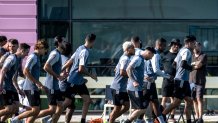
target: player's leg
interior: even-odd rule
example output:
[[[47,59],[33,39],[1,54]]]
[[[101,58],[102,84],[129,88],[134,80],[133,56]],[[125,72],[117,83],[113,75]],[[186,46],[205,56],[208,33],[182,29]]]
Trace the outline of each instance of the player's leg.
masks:
[[[13,112],[13,107],[15,106],[11,105],[6,105],[4,109],[0,110],[1,122],[4,122],[7,118],[4,117],[6,116],[11,116],[11,115]]]
[[[135,91],[128,91],[128,94],[130,98],[131,104],[132,107],[130,108],[134,109],[134,110],[127,120],[126,119],[125,123],[130,123],[144,113],[145,113],[145,110],[149,103],[147,99],[146,101],[144,97],[143,98],[143,93],[142,91],[138,91],[138,95],[135,94]]]
[[[150,88],[151,94],[152,95],[151,98],[151,102],[154,114],[155,114],[157,118],[160,123],[165,123],[165,120],[163,116],[162,115],[161,109],[159,108],[161,108],[159,103],[158,98],[157,92],[156,85],[155,83],[152,83]]]
[[[65,118],[65,122],[68,123],[70,123],[71,120],[74,112],[75,106],[74,108],[68,107],[66,110]]]
[[[56,109],[56,106],[54,105],[49,105],[49,108],[44,110],[41,110],[37,117],[38,118],[44,117],[49,115],[53,115],[51,114],[55,113]]]
[[[117,118],[118,118],[120,114],[119,114],[121,110],[122,106],[117,106],[115,105],[112,112],[111,113],[109,119],[109,123],[114,123],[116,119]]]
[[[76,86],[78,87],[77,90],[78,93],[81,97],[83,101],[82,112],[82,114],[81,123],[85,123],[87,114],[88,112],[89,106],[91,102],[91,100],[88,89],[85,84],[81,84],[83,85]]]
[[[4,117],[12,116],[10,115],[13,114],[14,109],[13,100],[11,97],[13,96],[13,93],[10,91],[6,90],[2,95],[2,98],[4,103],[4,107],[1,111],[0,109],[0,113],[1,121],[4,122],[7,118]]]
[[[110,112],[109,123],[114,123],[117,117],[118,117],[122,107],[120,95],[120,92],[116,91],[115,89],[111,89],[112,96],[113,100],[114,107],[111,113]]]
[[[193,99],[193,104],[195,112],[195,114],[197,118],[198,120],[199,118],[199,112],[198,107],[198,103],[197,99]]]
[[[188,81],[185,81],[183,87],[183,91],[185,96],[184,100],[185,102],[185,107],[184,112],[186,115],[187,123],[191,123],[191,113],[192,105],[191,92],[190,85]]]
[[[26,122],[29,123],[34,123],[34,122],[38,115],[40,111],[40,107],[38,106],[33,106],[32,105],[31,110],[26,111],[12,119],[12,122],[21,120],[22,119],[27,118]]]
[[[174,108],[171,112],[171,116],[170,119],[172,120],[176,120],[174,119],[175,113],[176,110]],[[174,101],[174,97],[170,97],[170,102],[173,103]]]
[[[46,116],[50,116],[54,114],[56,110],[57,102],[56,103],[56,98],[54,90],[49,90],[49,93],[47,94],[48,100],[48,105],[49,103],[48,109],[41,110],[37,118],[41,118]]]
[[[62,104],[64,100],[62,93],[60,90],[56,90],[58,91],[55,91],[55,97],[57,101],[56,111],[55,112],[52,116],[52,123],[57,123],[60,115],[61,115],[61,114],[63,110],[63,105]]]
[[[31,123],[33,123],[37,117],[40,111],[40,93],[38,91],[34,91],[26,90],[24,91],[29,103],[30,107],[24,112],[13,118],[12,121],[19,121],[19,120],[27,118],[26,122]]]
[[[9,116],[8,114],[1,117],[1,120],[4,121],[11,117],[15,114],[18,113],[19,109],[19,102],[14,102],[14,104],[12,104],[13,108],[13,110]]]
[[[58,120],[60,117],[62,112],[69,106],[73,103],[74,103],[75,99],[75,95],[76,91],[75,93],[76,88],[75,90],[76,87],[75,86],[71,87],[69,85],[66,89],[65,96],[65,98],[62,105],[63,109],[62,107],[62,111],[60,111],[57,113],[53,114],[53,117],[57,117],[54,119],[57,120],[53,122],[59,121]]]
[[[181,87],[181,81],[177,80],[175,80],[174,85],[174,98],[173,103],[172,103],[166,108],[164,110],[162,113],[162,114],[166,115],[172,111],[174,109],[180,105],[182,100],[184,99],[184,90],[183,89],[185,88]]]
[[[124,103],[120,111],[120,115],[118,116],[120,116],[129,110],[130,106],[130,102],[128,101],[124,102]]]
[[[197,104],[198,104],[196,108],[198,112],[198,117],[197,117],[199,122],[203,122],[203,100],[204,88],[206,88],[202,85],[197,85],[196,88],[196,100]]]
[[[169,86],[168,81],[167,79],[164,79],[162,85],[162,93],[161,91],[162,95],[162,100],[161,105],[165,108],[166,108],[166,104],[168,100],[168,94],[169,96],[168,92],[169,88],[168,84]]]
[[[165,108],[166,108],[166,104],[168,100],[168,97],[162,97],[162,100],[161,105]]]

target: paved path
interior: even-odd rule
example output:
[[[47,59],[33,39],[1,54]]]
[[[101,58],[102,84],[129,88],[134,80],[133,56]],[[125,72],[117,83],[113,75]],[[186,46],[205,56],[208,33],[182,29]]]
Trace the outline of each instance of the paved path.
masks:
[[[214,115],[216,116],[204,116],[203,118],[205,122],[206,123],[218,123],[218,115]],[[79,123],[80,121],[81,115],[74,115],[72,118],[72,119],[71,123]],[[99,113],[98,115],[91,114],[93,115],[88,115],[87,118],[87,122],[88,122],[92,119],[100,118],[100,117]],[[62,115],[59,120],[59,123],[64,123],[64,115]],[[127,117],[127,115],[123,116],[124,119],[128,118]],[[179,117],[179,115],[176,115],[175,118],[178,119]],[[39,123],[41,121],[39,120],[35,121]],[[179,121],[182,123],[182,120]]]

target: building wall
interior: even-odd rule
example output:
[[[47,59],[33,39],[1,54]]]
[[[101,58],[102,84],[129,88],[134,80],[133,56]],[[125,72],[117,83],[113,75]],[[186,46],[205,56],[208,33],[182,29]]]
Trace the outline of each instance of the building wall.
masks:
[[[9,38],[15,38],[19,40],[21,42],[25,42],[32,45],[36,40],[37,38],[37,21],[36,17],[37,13],[37,9],[36,0],[0,0],[0,35],[4,35],[8,37]]]

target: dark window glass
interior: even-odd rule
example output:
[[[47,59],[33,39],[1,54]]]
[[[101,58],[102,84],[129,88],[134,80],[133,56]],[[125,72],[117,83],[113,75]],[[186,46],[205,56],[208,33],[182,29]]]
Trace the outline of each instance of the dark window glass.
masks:
[[[122,42],[130,40],[130,36],[137,35],[142,39],[143,47],[150,46],[154,45],[155,39],[162,37],[168,40],[168,44],[172,38],[179,38],[183,43],[183,38],[190,33],[196,34],[198,41],[203,44],[203,49],[207,51],[218,51],[214,47],[218,47],[218,29],[205,30],[207,31],[204,33],[198,34],[198,30],[202,29],[201,27],[207,27],[210,29],[211,26],[215,27],[218,23],[211,22],[205,23],[199,22],[195,22],[173,21],[175,22],[169,21],[156,21],[150,22],[152,21],[144,22],[119,22],[121,21],[113,22],[96,22],[73,22],[73,49],[75,50],[80,45],[84,43],[84,39],[86,34],[91,33],[95,33],[97,36],[96,43],[90,54],[90,59],[89,66],[105,66],[105,70],[109,66],[115,66],[123,52],[122,49]],[[103,68],[98,72],[97,70],[98,75],[113,75],[113,71],[108,71],[102,74]],[[214,34],[213,39],[212,37],[210,33]],[[194,29],[192,27],[199,27]]]
[[[41,22],[39,26],[41,27],[39,29],[40,33],[39,37],[42,38],[53,38],[58,35],[65,36],[67,39],[68,37],[69,31],[70,25],[69,27],[69,22],[65,21],[45,21]]]
[[[73,19],[115,19],[119,18],[124,19],[128,18],[131,19],[218,19],[218,1],[216,0],[210,0],[205,2],[205,0],[184,0],[180,1],[176,0],[72,0],[72,10],[71,8]]]
[[[49,20],[60,20],[69,19],[69,5],[68,0],[39,0],[40,5],[39,5],[40,7],[39,11],[40,19]]]

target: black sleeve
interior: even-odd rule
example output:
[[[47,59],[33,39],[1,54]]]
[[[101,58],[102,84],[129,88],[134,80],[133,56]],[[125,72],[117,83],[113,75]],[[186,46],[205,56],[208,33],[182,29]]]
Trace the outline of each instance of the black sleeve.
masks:
[[[172,64],[172,66],[175,70],[176,68],[176,64],[175,60]]]
[[[187,61],[183,60],[182,59],[181,66],[182,68],[192,71],[192,66],[188,65]]]

